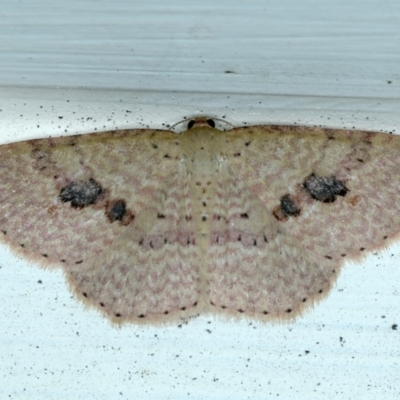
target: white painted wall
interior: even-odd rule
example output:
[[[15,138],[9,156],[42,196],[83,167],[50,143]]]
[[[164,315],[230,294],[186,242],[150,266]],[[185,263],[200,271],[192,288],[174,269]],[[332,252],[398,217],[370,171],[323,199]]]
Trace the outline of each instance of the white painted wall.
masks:
[[[203,114],[225,118],[236,126],[245,123],[291,123],[400,132],[400,4],[397,0],[371,1],[280,0],[260,1],[116,1],[22,1],[0,4],[0,142],[128,127],[165,127],[187,116]],[[399,370],[400,358],[400,248],[394,246],[384,253],[370,256],[366,263],[346,267],[332,294],[308,314],[294,322],[282,325],[223,321],[202,317],[180,327],[148,328],[129,326],[117,330],[95,312],[84,309],[69,293],[61,273],[38,269],[13,256],[2,245],[0,256],[0,398],[15,399],[184,399],[258,399],[395,398],[400,396]]]

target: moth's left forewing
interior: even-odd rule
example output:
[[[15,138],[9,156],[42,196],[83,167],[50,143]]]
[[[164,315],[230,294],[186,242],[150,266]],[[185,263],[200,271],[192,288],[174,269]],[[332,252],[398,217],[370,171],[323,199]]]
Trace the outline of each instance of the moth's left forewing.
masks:
[[[28,259],[45,266],[54,265],[62,266],[72,290],[85,304],[95,307],[116,323],[131,321],[139,322],[172,320],[195,314],[201,302],[198,285],[200,265],[198,249],[196,245],[186,173],[182,161],[182,148],[179,136],[173,132],[148,130],[128,130],[16,143],[0,147],[0,225],[2,241]]]
[[[0,146],[0,228],[2,232],[2,239],[14,250],[44,265],[56,263],[73,263],[93,257],[97,253],[101,252],[122,233],[124,227],[139,209],[144,206],[176,165],[174,157],[165,158],[167,153],[162,146],[176,148],[168,145],[177,136],[173,133],[148,130],[133,130],[83,135],[59,138],[35,140]],[[162,160],[163,168],[156,167]]]

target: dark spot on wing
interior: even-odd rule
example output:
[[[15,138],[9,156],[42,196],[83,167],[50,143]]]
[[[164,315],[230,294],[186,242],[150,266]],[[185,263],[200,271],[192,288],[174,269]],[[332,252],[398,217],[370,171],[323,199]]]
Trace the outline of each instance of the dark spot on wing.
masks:
[[[335,176],[330,176],[326,177],[322,176],[318,176],[314,174],[312,174],[304,181],[303,185],[306,190],[311,197],[316,200],[326,203],[330,203],[334,202],[337,198],[337,196],[344,196],[347,194],[348,190],[342,181],[335,178]]]
[[[94,204],[104,192],[101,186],[98,182],[91,178],[86,181],[74,181],[70,183],[61,189],[59,196],[62,202],[70,202],[72,207],[81,208],[90,205]]]
[[[288,216],[297,216],[299,215],[301,211],[297,206],[295,201],[290,195],[286,195],[281,198],[281,208],[284,213]]]
[[[129,210],[128,210],[126,206],[126,202],[122,199],[117,200],[109,201],[106,206],[106,215],[110,222],[120,221],[123,225],[127,225],[131,222],[134,217],[133,213]]]
[[[280,201],[280,205],[276,207],[273,211],[273,214],[277,220],[281,221],[285,221],[290,217],[296,217],[301,214],[301,210],[298,205],[297,206],[295,199],[290,195],[289,194],[282,196],[282,197]]]
[[[121,200],[118,200],[111,203],[107,210],[107,216],[111,222],[117,221],[118,220],[122,220],[123,217],[126,213],[126,205],[125,201]]]

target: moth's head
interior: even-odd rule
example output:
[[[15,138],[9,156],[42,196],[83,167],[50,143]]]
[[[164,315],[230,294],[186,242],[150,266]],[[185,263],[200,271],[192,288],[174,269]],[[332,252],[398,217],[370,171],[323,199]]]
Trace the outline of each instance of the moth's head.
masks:
[[[201,128],[209,128],[216,129],[221,131],[225,131],[234,127],[229,123],[220,118],[216,118],[205,116],[196,117],[185,119],[179,122],[172,126],[172,130],[179,133],[190,130]]]
[[[216,125],[214,119],[201,117],[195,117],[197,118],[190,119],[187,123],[187,128],[188,130],[193,128],[200,127],[208,127],[215,128]]]

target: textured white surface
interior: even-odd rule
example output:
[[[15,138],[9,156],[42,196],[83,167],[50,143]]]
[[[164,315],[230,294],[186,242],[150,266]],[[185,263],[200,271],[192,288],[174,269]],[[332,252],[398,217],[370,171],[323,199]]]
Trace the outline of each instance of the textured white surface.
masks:
[[[163,126],[195,114],[225,116],[231,123],[295,123],[399,132],[400,78],[399,2],[393,1],[322,2],[315,0],[300,2],[285,0],[245,4],[239,1],[190,3],[174,1],[166,3],[157,2],[13,2],[2,12],[0,72],[0,133],[2,142],[43,136],[69,134],[119,127]],[[400,395],[398,376],[400,328],[392,329],[393,324],[400,324],[400,249],[393,246],[387,252],[369,257],[367,262],[345,268],[332,295],[300,320],[285,325],[237,323],[198,318],[181,327],[149,328],[130,326],[117,330],[94,312],[85,310],[71,297],[59,272],[51,272],[30,266],[0,249],[0,297],[2,302],[0,356],[0,398],[30,399],[189,398],[282,398],[394,398]]]

